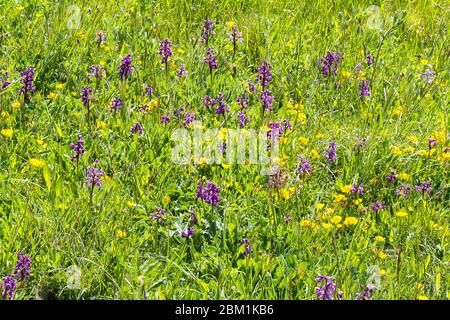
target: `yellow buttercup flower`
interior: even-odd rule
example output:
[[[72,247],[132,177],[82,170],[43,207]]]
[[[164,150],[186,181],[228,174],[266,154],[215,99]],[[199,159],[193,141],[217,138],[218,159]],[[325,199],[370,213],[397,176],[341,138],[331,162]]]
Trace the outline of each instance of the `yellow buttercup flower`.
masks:
[[[347,79],[351,77],[351,72],[347,70],[344,70],[342,73],[343,77]]]
[[[64,89],[65,85],[66,84],[61,83],[57,83],[55,87],[56,87],[56,89],[60,90]]]
[[[392,153],[398,156],[402,155],[402,151],[400,147],[396,146],[391,146],[391,148],[390,148]]]
[[[318,159],[319,157],[319,153],[316,149],[312,149],[310,152],[312,160],[313,159]]]
[[[320,133],[317,133],[315,137],[317,138],[315,139],[321,139],[325,137],[325,135],[324,134],[319,132]]]
[[[386,259],[387,258],[387,254],[383,251],[381,251],[378,253],[378,257],[382,260]]]
[[[357,205],[361,204],[363,200],[361,199],[354,199],[353,202],[356,206]]]
[[[0,133],[1,133],[2,136],[8,139],[11,139],[13,135],[13,129],[2,129]]]
[[[342,194],[336,194],[338,195],[334,195],[334,201],[337,202],[343,202],[347,200],[346,196]]]
[[[299,142],[304,145],[307,145],[309,143],[309,139],[303,136],[302,136],[298,138]]]
[[[121,230],[117,230],[116,235],[118,238],[122,238],[121,239],[126,237],[127,235],[127,233],[125,231]]]
[[[411,135],[407,137],[408,140],[414,143],[418,143],[419,139],[418,137],[414,135]]]
[[[332,222],[332,223],[337,225],[338,224],[342,221],[342,217],[338,215],[334,216],[329,220]]]
[[[297,117],[298,119],[301,123],[305,123],[307,119],[307,118],[306,114],[302,113],[298,113]]]
[[[333,227],[333,225],[328,223],[322,223],[322,227],[326,230],[331,230]]]
[[[300,222],[300,226],[305,227],[311,227],[312,223],[310,220],[303,220],[301,221]]]
[[[98,119],[96,121],[96,128],[99,129],[106,129],[106,122],[102,121]]]
[[[56,93],[50,92],[47,97],[47,98],[51,100],[55,99],[58,95]]]
[[[379,274],[381,276],[386,276],[387,275],[387,271],[384,269],[380,269]]]
[[[164,194],[162,201],[165,206],[167,206],[171,201],[171,200],[170,196],[166,194],[165,196]]]
[[[320,210],[324,208],[325,206],[325,204],[323,203],[317,203],[315,206],[316,209]]]
[[[396,211],[395,216],[399,217],[403,217],[402,218],[407,216],[408,214],[405,210],[401,210],[397,212]]]
[[[10,115],[7,111],[2,111],[1,113],[1,117],[5,119],[7,119],[11,116]]]
[[[352,187],[351,185],[345,185],[344,187],[343,185],[340,189],[342,193],[349,193],[351,191]]]
[[[397,178],[402,181],[405,181],[409,180],[410,176],[409,174],[405,173],[398,173]]]
[[[379,235],[375,237],[375,240],[378,242],[385,242],[386,239],[383,237]]]
[[[45,160],[38,158],[32,158],[29,160],[29,164],[33,167],[38,169],[42,169],[43,168],[45,164]]]
[[[20,102],[16,100],[16,101],[13,102],[12,105],[13,108],[16,109],[20,108]]]
[[[427,296],[423,295],[419,295],[418,298],[418,300],[429,300],[429,298]]]
[[[227,27],[231,29],[232,27],[236,25],[237,24],[233,21],[227,21],[226,23]]]
[[[128,202],[127,200],[127,205],[129,208],[133,208],[135,206],[135,202],[130,200]]]
[[[353,225],[357,224],[358,220],[357,218],[353,217],[346,217],[344,221],[344,224],[347,225]]]

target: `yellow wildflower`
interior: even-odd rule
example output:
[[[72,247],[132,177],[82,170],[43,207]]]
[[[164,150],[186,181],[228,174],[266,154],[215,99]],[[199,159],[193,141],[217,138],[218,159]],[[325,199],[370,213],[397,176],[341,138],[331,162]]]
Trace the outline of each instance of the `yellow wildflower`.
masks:
[[[12,105],[13,108],[16,109],[20,108],[20,102],[16,100],[16,101],[13,102]]]
[[[344,185],[346,186],[342,186],[340,189],[342,193],[349,193],[352,188],[352,185]]]
[[[38,158],[32,158],[29,160],[29,164],[33,167],[38,168],[36,169],[41,169],[43,168],[45,164],[45,160]]]
[[[325,204],[323,203],[317,203],[315,206],[316,209],[320,210],[324,208],[325,206]]]
[[[397,212],[396,211],[395,216],[399,217],[403,217],[402,218],[407,216],[408,214],[405,210],[401,210]]]
[[[382,236],[379,235],[375,237],[375,240],[378,242],[385,242],[386,239]]]
[[[338,195],[334,195],[334,201],[337,202],[343,202],[347,200],[346,196],[342,194],[336,194]]]
[[[13,129],[2,129],[0,132],[2,136],[6,138],[11,139],[13,135]]]
[[[357,218],[353,217],[346,217],[344,221],[344,224],[347,225],[353,225],[357,224],[358,220]]]
[[[397,178],[402,181],[405,181],[409,180],[410,176],[409,174],[405,173],[398,173]]]
[[[378,257],[382,260],[386,259],[387,258],[387,254],[383,251],[381,251],[378,253]]]
[[[332,223],[337,225],[338,224],[342,221],[342,217],[338,215],[334,216],[329,220],[332,222]]]
[[[128,235],[127,234],[125,231],[121,230],[117,230],[116,235],[118,238],[124,238]]]

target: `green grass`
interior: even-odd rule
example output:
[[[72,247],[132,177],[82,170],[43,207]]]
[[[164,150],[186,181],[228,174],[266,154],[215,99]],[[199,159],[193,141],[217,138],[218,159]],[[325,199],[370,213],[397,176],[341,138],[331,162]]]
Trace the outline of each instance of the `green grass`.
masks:
[[[0,93],[0,130],[13,129],[12,138],[0,134],[0,278],[12,272],[19,250],[32,257],[32,276],[17,293],[15,299],[47,298],[70,299],[315,299],[316,277],[320,274],[333,276],[344,299],[352,299],[369,283],[375,283],[374,299],[448,299],[450,294],[449,201],[449,107],[449,34],[450,4],[446,1],[394,1],[367,3],[352,1],[203,1],[80,1],[32,1],[0,1],[0,73],[9,72],[12,84]],[[268,85],[275,98],[273,111],[262,116],[259,92],[251,96],[247,114],[252,119],[249,128],[261,128],[276,120],[291,119],[293,126],[281,148],[285,181],[281,191],[268,187],[268,176],[261,175],[259,165],[175,165],[171,159],[173,130],[184,127],[180,121],[162,125],[159,117],[183,106],[208,128],[239,128],[235,97],[245,92],[247,79],[256,80],[257,68],[265,59],[272,65],[273,81]],[[219,69],[211,75],[203,60],[207,48],[200,41],[200,29],[205,19],[213,19],[215,33],[208,42],[217,55]],[[196,198],[197,185],[203,178],[214,182],[221,188],[219,205],[214,208]],[[92,199],[85,183],[86,169],[97,157],[105,171],[102,188],[95,188]],[[34,65],[36,90],[27,105],[19,93],[19,72]],[[201,101],[207,95],[216,96],[223,91],[230,110],[225,119],[207,111]],[[336,76],[323,76],[319,60],[330,50],[343,54]],[[336,203],[333,196],[342,193],[340,187],[361,181],[366,189],[359,205],[349,193],[345,202]],[[80,97],[83,85],[94,87],[91,130]],[[134,71],[125,84],[120,83],[118,72],[121,57],[131,53]],[[167,73],[160,61],[159,42],[167,37],[174,43]],[[81,132],[87,150],[78,162],[70,160],[70,146]],[[244,37],[235,54],[230,48],[228,21],[233,21]],[[180,238],[180,230],[186,230],[191,210],[195,210],[200,221],[191,240]],[[380,30],[367,28],[369,5],[380,6]],[[99,85],[87,78],[92,64],[103,64],[107,72]],[[295,174],[300,153],[314,166],[310,177]],[[337,141],[338,161],[330,166],[323,155],[331,141]],[[358,218],[356,224],[337,228],[329,219],[335,216]],[[427,179],[434,189],[429,197],[415,192],[414,187]],[[410,175],[405,181],[389,184],[385,179],[392,170]],[[108,103],[119,94],[125,105],[119,113],[109,112]],[[149,217],[158,207],[166,209],[166,224],[160,225]],[[359,98],[359,81],[370,80],[371,98]],[[412,188],[409,199],[399,199],[394,190],[404,183]],[[77,18],[68,6],[77,4],[81,15],[78,29],[67,28]],[[138,120],[145,129],[143,136],[132,135],[129,130]],[[437,74],[428,86],[420,76],[428,68]],[[243,258],[242,238],[248,238],[254,251]],[[181,63],[185,64],[189,76],[179,80],[175,73]],[[95,41],[99,29],[107,34],[106,44],[99,47]],[[385,200],[386,209],[374,214],[371,203]],[[138,113],[139,105],[153,101],[153,107],[147,114]],[[359,152],[355,146],[357,134],[368,139]],[[428,137],[438,137],[432,155],[428,153]],[[29,165],[32,158],[45,160],[42,169]],[[369,53],[375,56],[375,65],[367,66],[364,56]],[[145,97],[145,85],[153,87],[153,97]],[[99,128],[95,121],[105,121],[105,128]],[[396,215],[401,209],[408,213],[403,218]],[[282,220],[290,213],[292,220],[287,224]],[[359,62],[363,68],[360,75],[355,68]],[[289,108],[289,102],[300,105],[297,109]]]

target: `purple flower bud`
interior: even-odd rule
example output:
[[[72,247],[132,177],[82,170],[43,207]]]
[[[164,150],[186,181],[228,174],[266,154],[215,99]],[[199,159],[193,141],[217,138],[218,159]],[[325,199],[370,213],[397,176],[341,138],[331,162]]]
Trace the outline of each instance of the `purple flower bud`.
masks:
[[[119,76],[121,80],[125,80],[127,79],[129,74],[131,74],[134,70],[132,66],[131,65],[132,62],[131,55],[129,54],[127,55],[121,59],[121,64],[119,68]]]
[[[168,39],[167,38],[160,42],[159,53],[161,57],[161,64],[167,63],[169,57],[172,56],[172,52],[170,48],[172,46],[172,42]]]
[[[28,68],[20,73],[21,79],[20,78],[20,83],[22,84],[21,88],[19,90],[19,94],[23,94],[25,103],[29,102],[29,94],[34,92],[35,88],[33,84],[35,74],[34,69],[33,67],[28,67]]]
[[[71,156],[71,160],[78,160],[85,151],[84,144],[84,142],[81,134],[79,134],[77,143],[71,144],[71,149],[75,152],[75,156]]]
[[[337,143],[333,141],[334,142],[330,142],[329,147],[329,148],[326,152],[325,150],[324,156],[327,160],[328,158],[328,163],[331,164],[337,159],[337,155],[336,151]]]
[[[197,189],[197,198],[202,200],[207,203],[212,205],[213,207],[217,206],[220,200],[219,195],[220,189],[217,185],[210,181],[206,181],[205,187],[202,183],[198,184]]]
[[[88,166],[86,174],[86,184],[88,188],[92,185],[96,186],[100,188],[102,184],[102,182],[101,178],[104,174],[104,170],[103,169],[99,169],[98,170],[97,165],[99,162],[98,158],[97,160],[96,158],[92,167]]]
[[[130,131],[132,132],[130,133],[139,133],[140,135],[142,134],[144,130],[140,123],[138,122],[137,121],[135,125],[131,127]]]

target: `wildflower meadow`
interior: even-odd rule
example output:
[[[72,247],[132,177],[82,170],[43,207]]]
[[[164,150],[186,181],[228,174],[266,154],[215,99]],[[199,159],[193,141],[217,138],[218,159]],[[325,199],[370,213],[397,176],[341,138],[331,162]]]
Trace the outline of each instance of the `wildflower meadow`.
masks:
[[[85,1],[14,0],[0,3],[0,300],[57,299],[202,299],[359,300],[448,299],[450,294],[450,217],[449,40],[450,2],[441,0],[381,1],[195,0]]]

